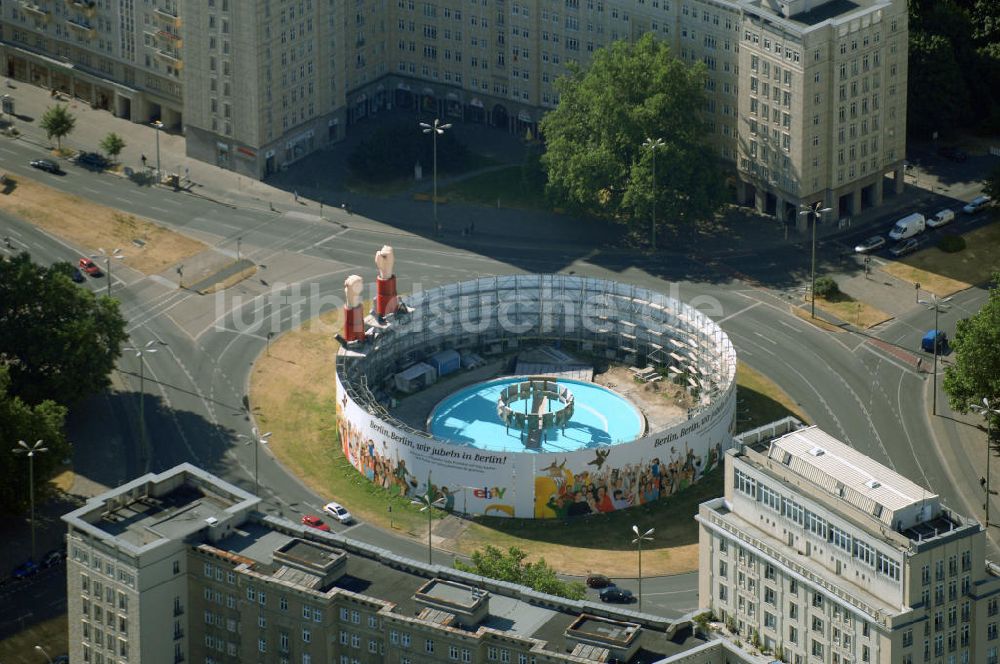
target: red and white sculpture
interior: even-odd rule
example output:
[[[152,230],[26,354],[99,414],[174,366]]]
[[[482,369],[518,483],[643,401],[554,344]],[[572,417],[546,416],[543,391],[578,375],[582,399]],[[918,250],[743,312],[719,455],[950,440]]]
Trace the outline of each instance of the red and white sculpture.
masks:
[[[348,342],[365,340],[364,313],[362,309],[363,278],[357,275],[351,275],[345,279],[344,286],[345,297],[344,312],[344,327],[343,338]]]
[[[379,274],[377,278],[377,293],[375,305],[375,310],[378,316],[382,317],[396,312],[398,307],[398,300],[396,284],[396,277],[393,270],[394,266],[394,256],[392,246],[385,245],[375,253],[375,261]]]

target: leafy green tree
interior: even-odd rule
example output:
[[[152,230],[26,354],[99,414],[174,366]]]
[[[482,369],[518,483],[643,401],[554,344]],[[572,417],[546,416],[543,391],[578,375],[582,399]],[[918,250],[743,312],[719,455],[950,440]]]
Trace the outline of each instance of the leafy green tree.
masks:
[[[969,96],[962,68],[956,57],[954,48],[950,40],[943,36],[923,33],[913,33],[910,38],[908,97],[907,102],[908,122],[908,134],[928,140],[935,131],[943,135],[950,134],[962,126],[963,117],[969,105]]]
[[[956,334],[951,344],[955,357],[955,362],[946,368],[944,379],[944,388],[948,395],[951,407],[958,412],[968,413],[971,405],[980,403],[983,398],[1000,399],[1000,271],[993,275],[993,286],[990,290],[988,299],[976,314],[958,322]]]
[[[45,131],[50,141],[53,137],[57,139],[57,146],[61,151],[61,139],[71,133],[75,126],[76,118],[69,111],[67,105],[56,105],[47,109],[41,119],[39,126]]]
[[[472,556],[472,566],[456,560],[455,567],[460,570],[502,581],[524,585],[538,591],[571,599],[582,599],[585,595],[585,587],[579,582],[568,583],[558,579],[553,569],[542,558],[535,562],[525,562],[528,554],[520,549],[512,546],[505,552],[491,545],[487,545],[484,549],[475,551]]]
[[[24,440],[30,445],[39,440],[43,440],[49,451],[35,457],[34,463],[35,485],[37,492],[52,475],[63,459],[68,455],[69,447],[63,432],[63,424],[67,408],[48,400],[32,407],[10,393],[10,376],[7,368],[0,363],[0,442],[0,473],[4,479],[0,484],[0,510],[9,513],[27,508],[29,501],[29,481],[26,458],[11,452],[19,440]]]
[[[126,146],[126,143],[123,138],[114,132],[110,132],[102,140],[100,144],[101,149],[109,156],[111,157],[113,161],[117,161],[118,156]]]
[[[984,188],[984,192],[992,197],[994,201],[1000,201],[1000,163],[992,169],[987,177],[983,182]]]
[[[710,217],[724,202],[725,189],[716,158],[708,141],[710,133],[703,119],[705,68],[701,62],[691,67],[671,55],[668,45],[647,34],[634,43],[619,41],[596,51],[588,69],[574,67],[555,83],[561,97],[558,107],[544,116],[540,127],[547,146],[541,161],[548,175],[547,192],[555,202],[593,214],[644,227],[648,222],[653,201],[653,153],[640,146],[647,137],[662,138],[665,144],[656,154],[656,199],[658,218],[684,223]]]
[[[121,345],[127,337],[117,301],[77,287],[67,275],[70,268],[64,264],[44,268],[32,262],[27,252],[0,263],[0,363],[10,370],[11,392],[30,404],[38,404],[49,399],[69,406],[109,385],[109,376],[120,353]]]

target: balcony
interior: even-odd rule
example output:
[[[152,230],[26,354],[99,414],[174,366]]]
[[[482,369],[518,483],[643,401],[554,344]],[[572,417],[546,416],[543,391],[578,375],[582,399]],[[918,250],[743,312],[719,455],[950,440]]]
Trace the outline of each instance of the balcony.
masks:
[[[66,21],[68,27],[72,30],[88,39],[93,38],[96,33],[96,29],[85,20],[73,18],[67,18]]]
[[[176,28],[181,27],[181,18],[172,10],[160,7],[156,7],[153,11],[155,17],[163,22]]]
[[[93,17],[96,13],[97,6],[95,0],[66,0],[66,3],[69,8],[80,11],[89,17]]]
[[[165,62],[178,70],[183,68],[183,62],[178,52],[165,49],[157,49],[156,54],[155,54],[157,58]]]
[[[173,635],[173,640],[177,641],[178,640],[182,639],[184,637],[184,633],[183,629],[175,629]]]
[[[155,36],[157,43],[168,45],[169,49],[176,50],[181,49],[183,45],[183,40],[178,34],[165,30],[158,30],[155,34]]]
[[[184,613],[184,607],[178,604],[175,604],[173,608],[173,616],[177,617],[183,615]]]
[[[37,19],[40,19],[46,22],[50,20],[51,16],[51,11],[38,5],[34,2],[29,0],[22,0],[20,4],[21,10],[26,13]]]

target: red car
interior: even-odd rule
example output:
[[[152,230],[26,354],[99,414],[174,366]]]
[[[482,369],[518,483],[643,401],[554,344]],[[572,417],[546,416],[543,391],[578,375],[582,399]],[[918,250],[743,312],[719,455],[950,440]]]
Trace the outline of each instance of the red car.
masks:
[[[92,277],[99,277],[103,276],[103,273],[99,267],[89,258],[80,258],[78,263],[81,270]]]
[[[313,515],[304,515],[301,519],[301,524],[326,532],[331,532],[331,528],[318,517]]]

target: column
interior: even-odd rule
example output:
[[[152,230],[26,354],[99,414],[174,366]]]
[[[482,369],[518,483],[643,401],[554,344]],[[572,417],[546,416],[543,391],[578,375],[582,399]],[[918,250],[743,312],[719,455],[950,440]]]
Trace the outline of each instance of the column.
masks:
[[[880,174],[873,185],[872,194],[872,204],[876,207],[881,205],[883,201],[883,181],[884,175]]]
[[[903,193],[905,185],[904,180],[904,166],[899,166],[894,170],[895,190],[895,194],[899,195]]]
[[[747,184],[741,179],[737,179],[737,204],[741,206],[746,205],[747,195]]]
[[[766,209],[766,192],[759,188],[755,187],[754,198],[755,204],[755,208],[757,212],[763,214]]]
[[[776,219],[782,223],[786,223],[787,217],[785,210],[785,202],[782,195],[776,193],[776,204],[775,213]]]
[[[852,216],[860,215],[862,206],[861,187],[856,187],[851,193],[851,200],[850,207]]]

